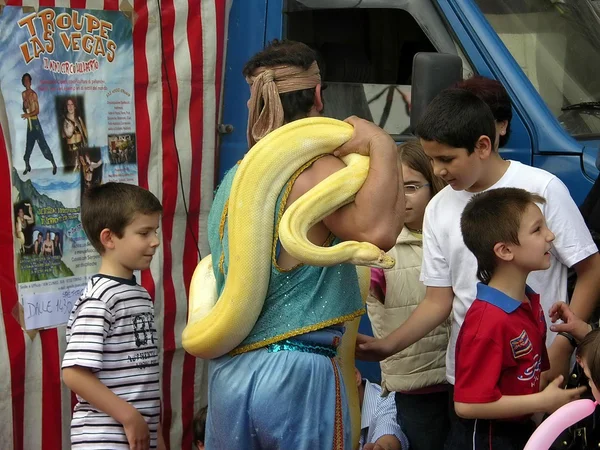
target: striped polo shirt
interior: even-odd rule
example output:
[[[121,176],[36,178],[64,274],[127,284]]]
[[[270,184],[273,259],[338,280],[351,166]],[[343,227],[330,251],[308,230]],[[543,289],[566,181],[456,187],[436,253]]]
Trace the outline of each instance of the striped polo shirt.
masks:
[[[150,448],[156,448],[160,411],[159,370],[158,346],[152,301],[147,291],[136,283],[135,278],[125,279],[96,274],[90,280],[82,295],[74,305],[67,326],[66,334],[67,346],[61,368],[77,366],[89,369],[115,394],[135,407],[145,419],[149,427],[151,442]],[[72,449],[129,449],[129,445],[122,425],[110,416],[98,410],[78,395],[71,425],[71,437]]]
[[[395,400],[393,393],[385,397],[381,397],[382,390],[380,386],[363,378],[364,388],[364,394],[361,412],[361,432],[359,444],[359,450],[369,443],[374,443],[383,436],[388,435],[396,436],[401,445],[401,450],[409,450],[409,442],[401,427],[397,420],[397,412]]]

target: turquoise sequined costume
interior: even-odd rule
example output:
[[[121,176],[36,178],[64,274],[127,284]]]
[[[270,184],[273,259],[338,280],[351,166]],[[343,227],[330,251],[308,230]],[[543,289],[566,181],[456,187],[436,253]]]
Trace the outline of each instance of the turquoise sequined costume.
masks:
[[[209,408],[206,431],[206,442],[208,450],[224,448],[249,449],[347,449],[351,448],[349,411],[339,365],[333,357],[343,334],[343,323],[362,314],[364,310],[355,267],[349,264],[326,267],[300,265],[290,270],[284,270],[277,266],[277,253],[278,243],[276,234],[273,249],[271,273],[267,295],[261,314],[248,337],[228,355],[209,362]],[[218,190],[209,216],[208,236],[219,295],[223,288],[228,269],[227,202],[237,166],[228,172]],[[273,220],[275,231],[292,185],[302,168],[290,180],[279,196]],[[330,238],[330,244],[337,241]]]

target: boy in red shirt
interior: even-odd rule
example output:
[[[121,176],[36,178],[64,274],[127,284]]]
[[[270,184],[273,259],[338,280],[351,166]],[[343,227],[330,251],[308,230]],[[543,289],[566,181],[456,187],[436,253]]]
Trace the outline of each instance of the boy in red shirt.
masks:
[[[465,244],[478,260],[477,275],[481,282],[477,287],[477,298],[468,310],[459,334],[456,347],[456,381],[454,395],[455,409],[460,419],[453,427],[445,449],[508,450],[522,449],[534,430],[532,414],[539,412],[550,412],[578,397],[585,388],[566,390],[560,389],[561,375],[540,392],[540,375],[550,368],[545,344],[546,326],[539,296],[525,284],[530,271],[547,269],[550,265],[550,250],[555,236],[547,227],[542,212],[536,204],[542,204],[546,201],[540,196],[518,188],[497,188],[475,195],[464,209],[461,219],[461,229]]]

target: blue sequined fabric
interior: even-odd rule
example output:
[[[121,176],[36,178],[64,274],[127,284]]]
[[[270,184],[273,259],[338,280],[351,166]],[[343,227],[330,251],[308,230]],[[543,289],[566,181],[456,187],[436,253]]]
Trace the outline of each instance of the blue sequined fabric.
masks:
[[[268,345],[267,349],[269,353],[273,353],[283,351],[290,351],[310,353],[321,355],[331,358],[335,357],[337,352],[336,347],[312,344],[288,339],[276,343]]]

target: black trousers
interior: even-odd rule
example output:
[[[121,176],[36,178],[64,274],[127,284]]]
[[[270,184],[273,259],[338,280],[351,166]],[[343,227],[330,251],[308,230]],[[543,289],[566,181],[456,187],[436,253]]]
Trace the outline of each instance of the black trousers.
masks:
[[[445,450],[522,450],[531,436],[535,429],[535,425],[533,421],[529,420],[521,422],[511,421],[490,420],[476,419],[468,420],[459,418],[452,426],[448,439],[446,443]]]

